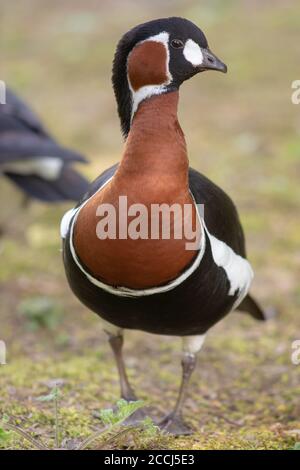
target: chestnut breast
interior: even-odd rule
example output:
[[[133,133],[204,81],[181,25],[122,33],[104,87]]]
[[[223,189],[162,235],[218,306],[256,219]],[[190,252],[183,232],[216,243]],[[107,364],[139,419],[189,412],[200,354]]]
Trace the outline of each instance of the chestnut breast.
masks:
[[[178,219],[170,215],[170,239],[162,239],[161,226],[158,239],[151,238],[151,210],[154,204],[180,205],[183,213],[185,203],[190,206],[190,222],[195,231],[197,218],[196,210],[189,192],[188,183],[188,161],[184,136],[177,120],[177,92],[156,96],[142,103],[136,114],[127,140],[123,157],[115,176],[102,190],[95,194],[79,212],[74,229],[73,241],[77,255],[93,276],[110,285],[139,289],[158,286],[176,278],[192,261],[198,251],[186,249],[187,238],[176,239],[174,232],[175,224],[178,228]],[[98,222],[97,209],[101,204],[112,204],[118,214],[120,200],[119,196],[126,196],[128,207],[134,204],[142,204],[147,210],[148,230],[149,239],[119,239],[121,238],[100,240],[96,232]],[[118,236],[119,228],[119,220],[116,224]],[[127,217],[129,222],[135,217]],[[180,223],[185,224],[184,219],[180,219]]]

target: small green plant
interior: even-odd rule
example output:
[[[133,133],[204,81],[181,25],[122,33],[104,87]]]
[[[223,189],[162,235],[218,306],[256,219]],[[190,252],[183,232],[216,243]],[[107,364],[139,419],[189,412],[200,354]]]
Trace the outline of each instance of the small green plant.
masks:
[[[10,423],[9,422],[9,418],[7,415],[3,415],[1,420],[0,429],[0,441],[5,442],[10,440],[12,432],[16,433],[32,444],[34,448],[41,450],[45,450],[48,448],[35,439],[28,433],[21,428]],[[6,431],[8,430],[9,432]]]
[[[293,450],[300,450],[300,442],[296,442],[298,443],[295,443]]]
[[[124,423],[124,421],[136,411],[144,406],[144,402],[142,401],[127,402],[127,401],[122,399],[117,402],[116,409],[106,409],[100,411],[99,416],[105,426],[105,428],[95,433],[90,436],[78,446],[78,450],[82,450],[87,448],[90,444],[96,440],[101,438],[102,440],[113,433],[118,427]],[[144,426],[142,421],[141,425],[135,426],[128,426],[114,436],[110,436],[109,442],[116,440],[116,438],[129,432],[138,427]],[[106,440],[105,445],[109,444]]]
[[[54,403],[55,425],[55,444],[56,448],[59,448],[60,444],[60,439],[59,418],[59,407],[58,402],[61,395],[61,393],[57,385],[55,385],[55,387],[51,390],[50,394],[43,396],[37,398],[38,401],[43,402],[48,402],[53,401]]]
[[[11,437],[11,433],[4,430],[3,427],[0,427],[0,442],[5,442],[9,441]]]
[[[157,427],[149,416],[142,421],[143,428],[143,432],[137,432],[132,434],[132,438],[134,443],[134,448],[139,450],[150,449],[166,448],[170,438],[171,437],[165,434],[162,434],[158,426]]]
[[[28,326],[29,330],[36,330],[39,328],[44,328],[52,330],[61,322],[63,312],[61,305],[49,298],[45,297],[37,296],[39,297],[31,297],[23,300],[20,304],[18,308],[19,314],[24,317]]]
[[[120,399],[117,403],[117,406],[115,410],[111,409],[105,409],[100,411],[99,416],[103,423],[104,424],[111,427],[120,424],[124,421],[137,410],[144,406],[143,401],[138,401],[128,402],[124,399]]]
[[[101,447],[109,445],[121,437],[135,430],[143,431],[142,433],[134,433],[133,440],[135,444],[142,448],[144,444],[158,435],[159,431],[150,418],[147,418],[137,426],[127,426],[120,430],[119,429],[126,419],[136,411],[144,406],[143,401],[128,402],[124,400],[119,400],[115,410],[111,409],[101,410],[99,415],[104,425],[102,429],[93,433],[81,442],[75,446],[74,450],[84,450],[97,440],[101,440],[103,443]],[[17,434],[31,444],[35,449],[42,450],[50,450],[51,448],[40,440],[34,438],[26,431],[20,427],[10,423],[8,416],[3,416],[0,428],[0,440],[5,441],[10,439],[12,432]],[[49,394],[36,398],[41,402],[53,402],[55,419],[54,427],[55,435],[55,446],[53,450],[64,449],[67,447],[62,444],[59,414],[59,399],[63,395],[56,384]],[[142,442],[140,435],[141,435],[145,436]]]

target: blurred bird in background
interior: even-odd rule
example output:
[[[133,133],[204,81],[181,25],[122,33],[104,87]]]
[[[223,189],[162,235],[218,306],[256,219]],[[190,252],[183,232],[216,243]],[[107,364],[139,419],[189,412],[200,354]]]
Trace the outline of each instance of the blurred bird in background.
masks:
[[[87,163],[86,159],[80,153],[61,146],[48,132],[36,114],[14,93],[7,88],[5,104],[0,104],[0,177],[2,186],[2,179],[6,178],[14,184],[24,193],[26,202],[33,199],[48,203],[54,203],[66,201],[78,201],[85,192],[89,184],[87,180],[72,167],[75,162]]]

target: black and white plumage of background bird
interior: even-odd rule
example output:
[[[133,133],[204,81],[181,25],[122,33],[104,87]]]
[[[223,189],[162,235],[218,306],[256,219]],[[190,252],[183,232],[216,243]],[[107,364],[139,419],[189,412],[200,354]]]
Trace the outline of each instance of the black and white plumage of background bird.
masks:
[[[86,163],[87,161],[80,153],[61,146],[49,133],[35,113],[14,93],[8,88],[6,94],[5,104],[0,104],[0,176],[7,178],[21,189],[28,199],[34,199],[48,203],[53,203],[71,200],[78,201],[87,188],[89,182],[72,167],[74,163]]]

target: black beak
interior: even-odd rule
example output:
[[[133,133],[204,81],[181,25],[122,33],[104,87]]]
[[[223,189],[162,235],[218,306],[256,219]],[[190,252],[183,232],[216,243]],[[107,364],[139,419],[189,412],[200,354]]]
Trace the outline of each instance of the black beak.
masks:
[[[227,66],[215,55],[207,48],[203,48],[201,49],[203,56],[203,61],[201,65],[199,67],[199,71],[209,70],[213,70],[222,72],[223,73],[227,73]]]

